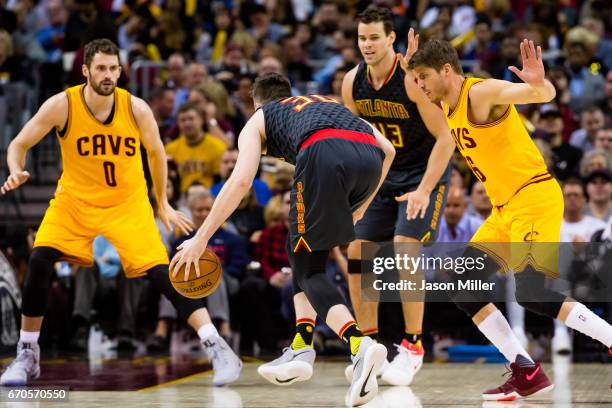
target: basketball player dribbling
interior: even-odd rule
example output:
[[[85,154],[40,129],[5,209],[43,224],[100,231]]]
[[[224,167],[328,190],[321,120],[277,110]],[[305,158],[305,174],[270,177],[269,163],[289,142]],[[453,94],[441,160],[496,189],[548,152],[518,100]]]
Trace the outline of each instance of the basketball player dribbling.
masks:
[[[181,245],[170,266],[173,274],[178,274],[180,266],[185,265],[185,281],[193,266],[199,276],[198,260],[212,235],[233,212],[249,189],[258,170],[262,153],[283,159],[296,165],[289,218],[288,254],[293,273],[296,304],[305,304],[309,308],[301,314],[312,320],[318,315],[343,339],[349,344],[354,365],[351,385],[345,399],[347,405],[356,406],[364,404],[376,396],[378,388],[376,374],[386,359],[387,349],[362,333],[337,289],[326,277],[325,270],[330,249],[354,239],[354,223],[361,218],[385,178],[395,154],[392,144],[370,125],[331,98],[319,95],[292,96],[290,82],[280,74],[267,74],[257,79],[253,87],[253,97],[257,110],[244,127],[238,139],[239,153],[235,168],[220,192],[209,215],[194,237]],[[309,348],[298,357],[307,366],[312,367],[315,352]],[[287,372],[278,382],[289,384],[302,374]]]
[[[555,97],[555,89],[546,78],[540,47],[525,39],[520,45],[523,68],[509,67],[524,83],[515,83],[492,79],[466,78],[463,74],[456,51],[447,41],[431,40],[418,50],[418,38],[412,48],[417,50],[412,56],[407,55],[401,64],[414,71],[419,85],[433,102],[443,102],[447,120],[457,146],[475,175],[483,184],[494,206],[493,211],[472,238],[471,246],[484,251],[501,260],[500,264],[515,271],[517,301],[526,308],[541,315],[552,317],[604,344],[609,350],[612,346],[612,327],[581,303],[545,287],[545,276],[555,277],[557,272],[558,248],[564,203],[558,182],[549,173],[541,154],[525,129],[514,105],[547,102]],[[523,348],[500,311],[483,296],[454,293],[453,300],[474,322],[482,333],[490,340],[511,363],[511,376],[502,386],[483,392],[483,398],[487,400],[511,400],[530,396],[553,389],[553,385],[542,369]],[[486,243],[513,243],[510,252],[492,253]],[[545,249],[547,244],[555,243],[556,252]],[[501,265],[490,265],[490,272],[494,272]]]
[[[41,141],[54,128],[61,146],[63,171],[54,196],[38,230],[23,289],[21,332],[16,357],[0,378],[0,386],[24,385],[40,375],[38,340],[48,297],[54,264],[60,259],[78,265],[89,266],[93,265],[92,242],[97,235],[104,235],[119,252],[124,272],[128,278],[147,276],[155,288],[167,297],[198,334],[213,364],[215,385],[224,385],[238,380],[243,364],[217,332],[201,300],[186,299],[171,287],[168,275],[168,257],[155,222],[147,191],[140,150],[141,144],[147,151],[160,218],[169,229],[172,224],[186,234],[193,228],[188,218],[170,207],[166,197],[167,165],[165,153],[152,111],[145,102],[116,87],[121,71],[118,47],[109,40],[99,39],[86,44],[82,73],[88,79],[85,84],[73,87],[48,99],[10,144],[7,157],[10,174],[1,188],[2,195],[17,188],[29,179],[29,173],[24,170],[27,151]]]

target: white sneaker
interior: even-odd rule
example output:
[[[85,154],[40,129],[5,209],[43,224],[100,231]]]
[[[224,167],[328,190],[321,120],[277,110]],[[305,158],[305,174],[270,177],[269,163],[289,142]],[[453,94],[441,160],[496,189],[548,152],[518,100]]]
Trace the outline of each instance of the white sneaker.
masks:
[[[529,345],[528,338],[523,327],[519,326],[513,326],[512,329],[520,344],[523,349],[527,350]]]
[[[37,343],[26,343],[19,340],[17,347],[17,355],[16,357],[7,368],[0,378],[0,386],[25,386],[28,381],[38,378],[40,375],[40,367],[39,363],[40,359],[40,349]]]
[[[423,346],[417,346],[404,339],[400,345],[395,345],[398,351],[398,353],[388,367],[382,374],[381,378],[385,383],[396,386],[407,386],[411,384],[415,375],[419,371],[423,364],[424,350]]]
[[[346,380],[350,383],[352,382],[352,379],[354,368],[353,364],[348,364],[350,365],[347,365],[344,372]],[[377,374],[376,373],[377,378],[380,378],[382,374],[387,368],[389,365],[388,359],[387,361],[386,358]]]
[[[202,343],[204,347],[209,360],[212,362],[214,372],[213,379],[213,385],[218,386],[223,386],[231,383],[237,380],[240,376],[242,368],[242,363],[238,356],[232,350],[221,336],[216,335],[209,338]]]
[[[316,356],[315,348],[309,347],[305,347],[300,349],[294,350],[290,347],[286,347],[280,357],[270,362],[259,366],[257,370],[260,375],[270,382],[276,385],[285,386],[292,384],[295,382],[308,380],[312,377],[313,371],[313,366]]]
[[[551,347],[554,354],[567,355],[572,353],[572,344],[570,335],[566,327],[560,327],[555,329],[554,335],[552,339]]]
[[[387,351],[384,345],[376,343],[371,337],[366,336],[361,339],[361,343],[357,354],[352,358],[354,369],[351,385],[345,399],[346,405],[350,407],[359,406],[367,403],[376,397],[378,390],[378,386],[375,373],[380,370],[387,355]]]

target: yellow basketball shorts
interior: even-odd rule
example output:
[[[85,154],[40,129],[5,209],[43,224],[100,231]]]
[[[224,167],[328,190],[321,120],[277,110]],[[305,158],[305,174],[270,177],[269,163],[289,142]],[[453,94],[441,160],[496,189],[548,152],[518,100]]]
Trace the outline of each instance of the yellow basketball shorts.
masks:
[[[561,189],[555,178],[545,181],[525,186],[514,195],[506,205],[494,207],[492,213],[481,226],[471,240],[471,245],[484,250],[497,261],[506,270],[510,269],[515,273],[522,272],[528,265],[552,278],[558,277],[558,267],[560,232],[564,209],[564,203]]]
[[[64,193],[58,193],[51,201],[36,235],[34,247],[47,246],[63,252],[62,260],[78,265],[93,266],[93,241],[97,235],[102,235],[118,250],[125,275],[129,278],[145,275],[146,271],[155,266],[169,263],[167,254],[155,222],[152,208],[146,195],[127,201],[116,206],[105,208],[93,206]]]

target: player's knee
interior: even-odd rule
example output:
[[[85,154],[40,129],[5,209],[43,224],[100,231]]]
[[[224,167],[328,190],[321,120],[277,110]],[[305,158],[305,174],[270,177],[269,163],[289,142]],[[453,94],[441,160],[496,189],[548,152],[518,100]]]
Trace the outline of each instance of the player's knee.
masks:
[[[33,251],[30,257],[28,270],[24,284],[23,291],[22,312],[25,316],[34,317],[43,316],[48,302],[48,293],[53,272],[54,265],[60,258],[62,254],[60,251],[49,247],[36,247]]]
[[[565,299],[564,295],[546,288],[544,275],[534,270],[528,266],[524,271],[515,275],[516,287],[515,297],[518,303],[525,308],[540,315],[556,318]]]
[[[30,257],[28,270],[24,284],[24,287],[48,287],[53,273],[54,264],[59,260],[63,253],[53,248],[47,247],[35,247]]]

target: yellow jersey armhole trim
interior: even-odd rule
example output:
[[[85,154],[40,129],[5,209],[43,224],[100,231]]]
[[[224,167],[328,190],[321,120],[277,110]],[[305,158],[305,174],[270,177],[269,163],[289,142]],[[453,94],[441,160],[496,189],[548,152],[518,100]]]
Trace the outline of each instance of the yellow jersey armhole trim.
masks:
[[[499,118],[492,122],[487,123],[483,124],[475,124],[470,120],[469,116],[469,114],[467,119],[470,126],[477,128],[486,128],[495,126],[504,121],[509,115],[512,105],[508,105],[506,110],[503,115]]]
[[[128,111],[128,115],[133,126],[140,132],[140,129],[138,125],[133,111],[132,104],[132,95],[128,92],[126,92],[127,105]]]
[[[58,137],[63,140],[65,140],[70,131],[71,125],[71,121],[72,101],[69,89],[68,89],[64,91],[66,95],[68,102],[67,120],[65,128],[65,132],[64,130],[63,135],[64,136],[60,135],[62,129],[57,130],[57,126],[55,129],[55,132]]]

